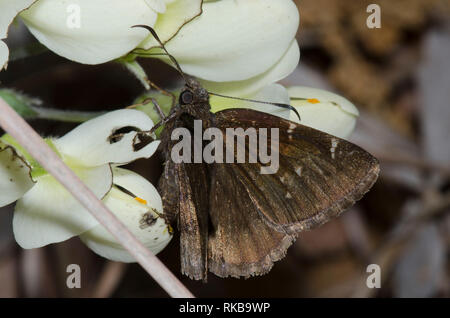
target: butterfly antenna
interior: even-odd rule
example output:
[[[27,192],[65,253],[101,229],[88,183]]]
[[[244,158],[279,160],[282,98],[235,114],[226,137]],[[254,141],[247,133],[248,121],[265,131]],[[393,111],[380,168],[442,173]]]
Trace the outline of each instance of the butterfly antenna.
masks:
[[[300,115],[296,109],[296,108],[291,105],[282,103],[268,102],[255,100],[243,98],[228,96],[215,93],[211,92],[207,92],[211,95],[212,95],[220,97],[232,99],[245,101],[263,104],[266,104],[275,106],[291,110],[296,114],[299,119],[300,121],[301,119]]]
[[[134,28],[143,28],[149,31],[155,39],[159,44],[161,48],[161,49],[166,53],[162,55],[167,55],[185,81],[187,83],[188,83],[187,79],[178,62],[177,61],[167,50],[154,29],[149,26],[145,25],[135,25],[131,27]]]

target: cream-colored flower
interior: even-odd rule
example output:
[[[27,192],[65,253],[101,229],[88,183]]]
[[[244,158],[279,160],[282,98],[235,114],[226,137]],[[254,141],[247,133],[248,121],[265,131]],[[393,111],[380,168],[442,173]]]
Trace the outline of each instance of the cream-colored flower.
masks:
[[[274,65],[268,70],[262,74],[247,80],[231,82],[223,82],[223,83],[200,80],[202,84],[208,91],[226,96],[250,99],[268,102],[290,104],[289,94],[286,89],[282,86],[276,83],[287,76],[297,67],[300,55],[299,48],[297,42],[294,42],[279,62]],[[211,95],[211,103],[212,111],[215,112],[229,108],[251,108],[258,110],[272,113],[285,118],[289,118],[289,110],[265,104],[245,102]]]
[[[130,28],[134,25],[146,25],[154,28],[170,53],[175,56],[183,71],[202,80],[204,85],[217,93],[225,92],[240,96],[255,94],[289,74],[297,65],[299,57],[299,49],[295,37],[299,23],[299,12],[293,0],[234,0],[204,1],[203,6],[201,0],[75,0],[68,3],[62,0],[37,0],[32,6],[20,14],[24,22],[39,41],[58,54],[69,59],[86,64],[98,64],[122,57],[131,51],[145,54],[159,52],[158,44],[149,32],[141,28]],[[12,1],[0,0],[0,10],[7,8],[8,18],[1,21],[0,28],[6,30],[17,13],[31,5],[33,1],[17,1],[22,3],[19,10],[8,9]],[[75,13],[68,9],[79,7],[79,28],[69,20]],[[0,46],[0,61],[7,61],[7,49],[3,42]],[[162,56],[163,61],[168,61],[167,57]]]
[[[6,67],[8,59],[9,59],[9,51],[7,46],[0,38],[0,70]]]
[[[203,13],[198,17],[186,25],[172,38],[165,36],[160,36],[163,41],[167,42],[166,48],[177,60],[184,72],[206,81],[221,82],[233,82],[259,78],[280,62],[289,50],[298,51],[298,47],[295,38],[299,24],[299,12],[293,0],[221,0],[219,1],[206,1],[203,6]],[[153,38],[149,38],[139,46],[145,49],[150,49],[158,45]],[[298,64],[298,56],[290,53],[291,60]],[[159,50],[154,48],[150,52]]]
[[[123,224],[125,224],[129,230],[155,254],[160,252],[168,244],[172,237],[172,230],[166,223],[163,217],[162,201],[160,196],[155,187],[149,182],[138,174],[125,169],[113,168],[113,181],[114,185],[103,201],[115,214]],[[81,240],[90,248],[98,254],[113,261],[134,262],[134,258],[129,254],[103,226],[98,225],[80,235]],[[127,194],[122,190],[127,189]]]
[[[15,201],[24,195],[27,191],[33,187],[34,183],[31,176],[31,172],[32,168],[24,158],[18,154],[15,148],[0,141],[0,206],[5,206]]]
[[[1,40],[7,38],[8,33],[8,29],[10,25],[18,14],[33,4],[37,0],[0,0],[0,70],[7,66],[9,55],[9,51],[7,45]]]
[[[138,159],[151,157],[157,148],[160,141],[153,141],[138,151],[133,148],[133,141],[138,131],[149,131],[153,126],[153,122],[141,112],[127,109],[111,112],[82,124],[61,138],[54,138],[45,140],[63,160],[95,194],[98,198],[102,198],[115,214],[121,220],[141,239],[144,244],[155,251],[159,251],[171,238],[168,228],[162,218],[161,199],[152,185],[141,177],[129,171],[115,167]],[[0,152],[0,205],[6,205],[18,199],[14,212],[13,227],[15,239],[22,248],[35,248],[66,240],[74,236],[83,234],[83,239],[88,246],[101,255],[117,260],[132,261],[131,256],[119,248],[118,244],[80,204],[19,145],[8,135],[1,137]],[[142,220],[146,220],[146,215],[157,220],[153,223],[147,223],[148,227],[142,227]],[[111,251],[118,250],[117,256]],[[160,239],[156,244],[155,238]],[[101,249],[102,244],[105,250]]]
[[[220,97],[212,96],[210,101],[213,113],[228,108],[249,108],[269,113],[325,132],[338,137],[347,139],[354,130],[359,113],[356,107],[349,101],[343,97],[328,91],[307,87],[294,86],[287,89],[279,84],[271,84],[253,94],[241,95],[230,90],[226,95],[241,98],[246,98],[266,102],[271,102],[288,104],[296,108],[301,118],[300,120],[293,111],[272,105],[230,99]],[[240,91],[245,92],[246,88],[241,86]]]
[[[353,131],[356,125],[356,121],[359,115],[358,109],[348,100],[341,96],[331,92],[319,89],[307,87],[294,86],[287,89],[291,100],[291,105],[294,106],[301,116],[300,121],[293,111],[290,114],[290,120],[294,121],[344,139],[348,138]]]
[[[74,61],[87,64],[97,64],[107,62],[121,57],[135,48],[150,35],[145,30],[131,27],[138,24],[144,24],[155,28],[157,32],[171,37],[188,21],[201,13],[201,0],[74,0],[70,1],[60,0],[0,0],[0,39],[6,38],[8,28],[15,17],[19,14],[31,32],[40,42],[59,55]],[[7,62],[7,50],[3,42],[0,46],[0,68]],[[163,15],[165,21],[170,21],[170,27],[157,21],[163,20]]]

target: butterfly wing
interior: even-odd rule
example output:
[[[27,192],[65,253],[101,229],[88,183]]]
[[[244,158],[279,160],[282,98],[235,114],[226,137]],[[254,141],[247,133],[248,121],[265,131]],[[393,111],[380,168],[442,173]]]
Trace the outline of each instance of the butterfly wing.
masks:
[[[295,237],[275,230],[267,225],[261,216],[259,211],[248,194],[247,187],[238,175],[237,164],[215,164],[211,182],[210,203],[210,212],[211,228],[208,243],[208,269],[219,277],[246,277],[265,274],[272,268],[274,262],[284,257],[287,249],[295,239]]]
[[[171,223],[177,220],[179,211],[180,188],[175,175],[177,172],[176,165],[173,161],[169,159],[164,164],[164,169],[162,174],[159,180],[158,187],[159,191],[161,194],[163,205],[164,211],[164,215],[168,223]]]
[[[206,281],[207,263],[208,218],[208,186],[207,169],[204,164],[176,164],[170,159],[166,161],[163,173],[159,181],[159,190],[161,194],[165,213],[164,214],[168,222],[173,223],[176,219],[180,235],[181,272],[192,279]]]
[[[193,279],[206,281],[207,273],[207,252],[208,230],[208,182],[207,169],[204,164],[176,164],[175,168],[176,177],[180,185],[179,190],[179,206],[178,225],[180,233],[180,239],[181,267],[182,273]]]
[[[181,269],[182,273],[193,279],[206,281],[207,265],[208,215],[208,194],[209,184],[208,169],[204,163],[197,164],[175,163],[172,159],[170,152],[175,142],[171,138],[171,132],[178,127],[182,127],[180,122],[176,120],[168,122],[161,136],[161,142],[160,149],[164,150],[169,149],[165,153],[166,159],[164,165],[164,169],[159,181],[158,187],[162,197],[164,212],[167,221],[171,223],[177,220],[178,228],[180,235],[180,247]]]
[[[379,168],[376,159],[360,148],[348,142],[321,132],[268,114],[246,109],[233,109],[216,113],[216,124],[225,134],[226,128],[279,128],[279,170],[273,174],[260,174],[261,164],[174,164],[168,160],[160,183],[165,205],[175,211],[174,215],[178,215],[178,221],[181,239],[181,260],[182,272],[191,278],[206,280],[206,269],[221,277],[245,277],[264,274],[270,270],[274,262],[284,257],[287,249],[294,241],[296,233],[320,225],[343,211],[366,193],[377,179]]]
[[[159,182],[159,187],[163,200],[165,214],[170,215],[170,221],[177,220],[180,234],[181,264],[182,273],[193,279],[200,280],[206,280],[208,267],[211,272],[222,277],[233,276],[237,277],[263,274],[269,271],[274,262],[284,257],[287,248],[294,240],[293,236],[278,232],[265,224],[258,211],[248,195],[245,186],[236,174],[236,167],[232,164],[175,164],[170,158],[166,161],[164,171]],[[207,249],[211,252],[207,258]],[[207,248],[208,243],[212,246]]]
[[[273,174],[260,174],[261,164],[215,164],[210,193],[210,213],[213,229],[210,234],[208,244],[209,270],[219,276],[247,276],[266,273],[270,269],[273,262],[283,257],[295,234],[301,231],[315,227],[338,215],[360,198],[369,190],[376,180],[379,172],[379,165],[375,158],[357,146],[338,138],[305,126],[264,113],[246,109],[231,109],[216,113],[217,125],[225,132],[226,128],[279,128],[279,170]]]

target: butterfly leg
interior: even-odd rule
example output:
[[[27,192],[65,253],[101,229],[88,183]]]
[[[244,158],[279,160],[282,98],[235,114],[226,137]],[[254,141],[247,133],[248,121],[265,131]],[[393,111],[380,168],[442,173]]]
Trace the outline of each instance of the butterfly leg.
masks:
[[[166,116],[162,110],[162,109],[158,103],[157,102],[155,98],[150,97],[145,99],[142,102],[131,105],[126,107],[126,109],[134,109],[140,106],[143,106],[151,102],[158,113],[159,116],[161,120],[164,120]],[[173,105],[172,106],[173,108]]]
[[[170,92],[165,90],[157,85],[153,82],[147,77],[146,76],[146,80],[150,86],[162,93],[164,95],[168,96],[172,99],[172,103],[171,108],[172,108],[175,106],[176,102],[176,98],[175,94],[174,94]],[[155,102],[154,103],[155,105]]]
[[[158,113],[159,116],[162,121],[164,121],[166,117],[166,115],[164,113],[156,100],[157,99],[151,98],[150,99],[153,104],[155,109]]]
[[[178,114],[179,113],[175,112],[165,117],[159,122],[148,132],[142,132],[144,133],[153,134],[157,129],[178,116]]]
[[[131,105],[126,107],[128,109],[133,109],[139,106],[142,106],[147,104],[151,101],[153,103],[155,108],[160,116],[161,119],[164,119],[165,116],[161,108],[156,101],[156,99],[150,97],[145,99],[142,102]],[[172,99],[171,109],[175,106],[176,102],[176,98],[175,94],[172,93],[163,89],[154,83],[149,79],[146,76],[145,80],[149,85],[160,92],[164,95],[168,96]]]

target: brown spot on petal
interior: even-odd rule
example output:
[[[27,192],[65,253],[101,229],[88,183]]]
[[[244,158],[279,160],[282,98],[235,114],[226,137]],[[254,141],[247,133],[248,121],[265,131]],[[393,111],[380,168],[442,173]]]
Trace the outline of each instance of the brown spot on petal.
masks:
[[[152,213],[148,212],[144,214],[139,222],[140,226],[139,225],[140,229],[144,229],[151,226],[155,224],[159,216],[154,216]],[[156,212],[154,209],[153,210]]]
[[[114,129],[111,134],[107,139],[110,144],[116,143],[120,141],[123,137],[125,135],[131,132],[139,132],[141,131],[139,128],[131,126],[127,126],[116,129]]]

